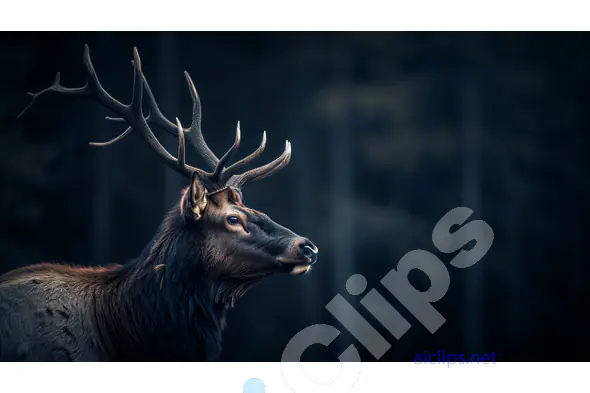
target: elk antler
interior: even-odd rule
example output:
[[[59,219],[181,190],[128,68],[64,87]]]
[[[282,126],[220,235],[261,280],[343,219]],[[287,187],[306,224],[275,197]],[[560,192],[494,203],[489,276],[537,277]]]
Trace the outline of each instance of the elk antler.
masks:
[[[220,159],[210,150],[203,137],[201,127],[201,105],[199,96],[190,75],[185,71],[185,76],[193,102],[192,121],[190,128],[184,129],[176,117],[176,125],[168,120],[161,112],[145,76],[142,71],[141,62],[137,49],[134,47],[132,64],[134,69],[133,95],[130,104],[126,105],[116,100],[102,87],[90,58],[89,47],[85,44],[83,60],[88,76],[88,81],[83,87],[71,88],[60,85],[60,74],[57,73],[55,82],[49,87],[37,93],[29,93],[32,97],[31,101],[18,117],[23,115],[35,102],[39,97],[52,92],[74,97],[88,97],[96,100],[119,116],[118,118],[106,117],[107,120],[127,123],[128,127],[125,131],[109,141],[100,143],[92,142],[92,146],[108,146],[122,139],[134,130],[140,133],[152,151],[176,171],[189,178],[197,172],[211,191],[228,186],[241,188],[246,182],[265,178],[275,173],[287,165],[291,156],[291,145],[287,140],[285,149],[281,156],[270,163],[241,174],[235,174],[263,153],[266,143],[266,132],[264,132],[261,144],[253,153],[228,167],[224,167],[236,152],[241,141],[240,125],[238,121],[234,143]],[[178,158],[171,155],[161,144],[150,128],[149,123],[154,123],[178,138]],[[185,155],[185,137],[205,160],[212,170],[210,173],[186,164]],[[142,109],[144,89],[147,95],[150,112],[146,118]]]

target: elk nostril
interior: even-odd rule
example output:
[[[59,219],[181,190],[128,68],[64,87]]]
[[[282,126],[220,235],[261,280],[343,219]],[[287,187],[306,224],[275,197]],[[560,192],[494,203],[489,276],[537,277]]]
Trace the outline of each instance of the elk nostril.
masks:
[[[317,253],[314,248],[307,244],[303,244],[302,246],[301,244],[301,250],[304,257],[308,259],[311,263],[315,263],[317,260]]]

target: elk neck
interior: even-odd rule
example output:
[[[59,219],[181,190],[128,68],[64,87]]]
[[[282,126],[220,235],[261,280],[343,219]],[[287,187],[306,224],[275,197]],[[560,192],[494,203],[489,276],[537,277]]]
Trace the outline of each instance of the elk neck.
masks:
[[[244,292],[247,284],[241,283],[232,284],[214,277],[207,271],[202,235],[196,223],[185,223],[177,205],[166,217],[153,238],[137,259],[107,271],[104,282],[94,301],[95,321],[101,345],[107,357],[119,360],[164,360],[168,359],[205,360],[215,359],[220,352],[221,334],[225,326],[225,317],[227,309],[233,306],[235,299]]]

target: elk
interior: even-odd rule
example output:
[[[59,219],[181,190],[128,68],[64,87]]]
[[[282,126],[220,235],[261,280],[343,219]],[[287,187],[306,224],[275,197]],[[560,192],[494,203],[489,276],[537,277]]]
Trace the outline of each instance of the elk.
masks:
[[[0,276],[0,361],[209,361],[218,359],[227,312],[244,293],[263,278],[279,273],[298,275],[306,273],[317,260],[318,248],[309,240],[276,223],[265,214],[244,206],[241,190],[245,183],[269,177],[288,165],[292,148],[287,140],[283,154],[268,164],[239,173],[264,151],[266,143],[266,131],[259,147],[250,155],[229,165],[240,144],[240,128],[238,123],[234,144],[220,159],[208,147],[202,134],[200,98],[188,72],[185,76],[192,98],[192,125],[184,129],[177,117],[175,125],[161,113],[143,72],[137,48],[133,51],[134,86],[130,105],[124,105],[109,94],[99,82],[86,44],[83,58],[88,79],[84,87],[72,88],[61,85],[59,73],[51,86],[37,93],[29,93],[33,98],[21,115],[40,97],[51,94],[95,99],[119,117],[106,119],[125,123],[128,127],[123,133],[108,142],[90,144],[106,147],[131,133],[139,133],[151,150],[169,166],[190,180],[190,184],[182,191],[179,203],[167,214],[156,233],[137,258],[126,264],[102,267],[84,267],[44,263],[17,269]],[[177,158],[170,154],[160,143],[151,128],[153,123],[179,138]],[[195,148],[211,168],[210,172],[188,165],[185,159],[185,140]],[[142,108],[145,91],[150,113],[145,117]]]

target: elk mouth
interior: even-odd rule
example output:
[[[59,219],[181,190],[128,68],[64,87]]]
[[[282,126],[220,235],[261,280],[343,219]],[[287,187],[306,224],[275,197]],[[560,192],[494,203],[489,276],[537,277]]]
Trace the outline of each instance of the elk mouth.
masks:
[[[314,263],[311,258],[306,258],[305,260],[285,259],[287,258],[278,257],[276,260],[283,269],[287,272],[292,275],[301,275],[307,273],[311,270],[312,264]]]

